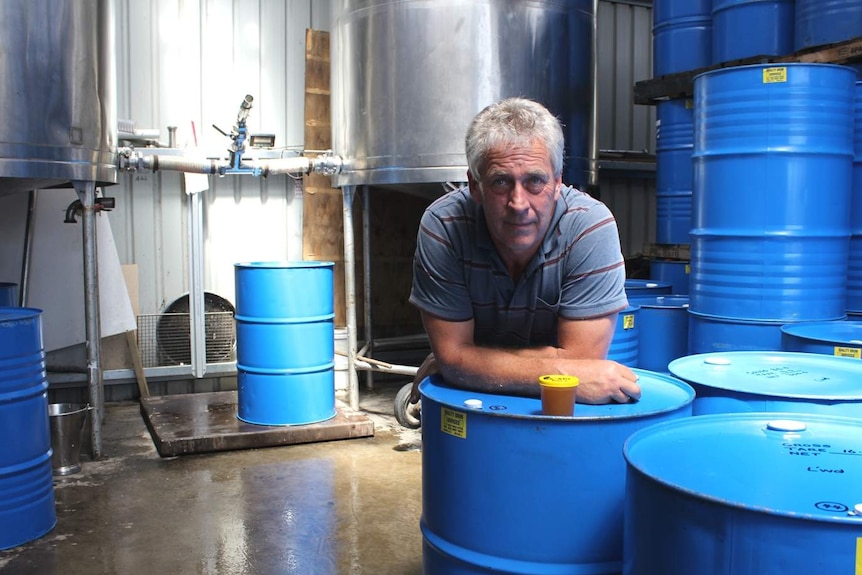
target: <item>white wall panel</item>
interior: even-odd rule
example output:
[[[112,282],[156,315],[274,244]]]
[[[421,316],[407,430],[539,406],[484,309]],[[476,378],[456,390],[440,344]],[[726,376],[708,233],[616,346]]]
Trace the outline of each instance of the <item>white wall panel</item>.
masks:
[[[247,121],[250,132],[275,133],[276,145],[290,155],[303,148],[304,104],[305,34],[308,28],[328,30],[332,11],[327,0],[117,0],[118,118],[136,121],[138,129],[160,129],[162,142],[168,142],[168,126],[176,126],[177,146],[193,146],[196,142],[206,156],[224,156],[231,141],[212,126],[230,132],[245,94],[253,95],[254,104]],[[286,175],[261,178],[245,176],[209,177],[210,190],[204,192],[205,254],[205,289],[234,302],[233,264],[240,261],[301,259],[302,186]],[[156,313],[188,291],[187,203],[181,173],[135,173],[121,175],[119,184],[104,191],[118,200],[112,220],[121,262],[138,264],[141,313]]]

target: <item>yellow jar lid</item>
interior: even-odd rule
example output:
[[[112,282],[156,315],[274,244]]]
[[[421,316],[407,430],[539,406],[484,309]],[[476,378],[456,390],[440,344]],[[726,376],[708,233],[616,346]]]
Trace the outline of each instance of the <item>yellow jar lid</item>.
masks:
[[[557,375],[543,375],[539,377],[539,384],[550,387],[575,387],[579,385],[579,381],[578,377],[569,375],[555,374]]]

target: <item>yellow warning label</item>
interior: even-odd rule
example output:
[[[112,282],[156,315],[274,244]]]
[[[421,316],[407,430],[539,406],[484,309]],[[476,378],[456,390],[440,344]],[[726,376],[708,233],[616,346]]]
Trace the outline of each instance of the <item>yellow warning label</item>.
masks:
[[[466,438],[467,432],[467,421],[465,412],[456,411],[446,408],[441,408],[441,430],[445,433],[462,438]]]
[[[685,102],[685,108],[688,109],[693,109],[694,107],[694,103],[692,99],[686,99]]]
[[[763,83],[782,83],[787,81],[787,67],[771,67],[763,69]]]
[[[843,357],[848,357],[858,359],[862,359],[862,349],[857,348],[834,346],[834,356]]]
[[[685,274],[690,276],[691,268],[690,264],[686,264],[685,267]]]
[[[855,575],[862,575],[862,537],[858,537],[856,541],[856,552],[855,571]]]
[[[624,330],[628,330],[635,327],[635,318],[633,314],[628,314],[623,316],[623,326]]]

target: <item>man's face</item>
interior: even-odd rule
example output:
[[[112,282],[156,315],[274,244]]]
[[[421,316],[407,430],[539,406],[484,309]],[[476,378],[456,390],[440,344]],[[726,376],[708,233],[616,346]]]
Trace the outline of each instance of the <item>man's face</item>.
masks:
[[[554,176],[549,155],[544,145],[535,142],[529,146],[509,148],[499,147],[488,154],[483,168],[481,181],[475,181],[468,172],[468,179],[472,198],[483,207],[489,232],[500,254],[511,270],[512,265],[525,266],[537,251],[544,238],[555,210],[555,203],[560,194],[561,177]]]

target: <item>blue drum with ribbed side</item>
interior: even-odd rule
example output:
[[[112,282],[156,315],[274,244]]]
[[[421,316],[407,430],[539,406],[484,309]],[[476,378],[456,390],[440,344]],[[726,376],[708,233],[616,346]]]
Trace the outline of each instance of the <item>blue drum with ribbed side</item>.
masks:
[[[712,0],[656,0],[653,7],[653,73],[654,77],[686,71],[708,66],[712,63],[711,55],[712,49],[712,21],[711,10]]]
[[[512,574],[531,575],[576,574],[608,575],[620,573],[622,558],[623,505],[625,468],[621,450],[625,439],[635,431],[663,421],[690,416],[694,394],[689,385],[669,376],[636,369],[643,394],[640,401],[626,404],[593,405],[577,404],[572,417],[542,415],[540,399],[481,393],[447,387],[437,374],[420,383],[422,407],[422,497],[423,571],[425,575],[471,575]]]
[[[850,238],[847,277],[847,296],[846,311],[862,313],[862,82],[856,82],[855,87],[854,118],[854,156],[852,176],[850,207],[850,226],[851,234]]]
[[[781,56],[791,54],[794,50],[794,23],[795,15],[794,0],[713,0],[712,13],[713,24],[712,47],[713,64],[757,56]]]
[[[640,311],[638,307],[631,305],[624,310],[618,313],[613,337],[608,350],[607,359],[612,360],[630,367],[637,367],[639,355],[639,334],[640,328],[638,318]]]
[[[695,415],[718,413],[763,411],[768,412],[780,411],[829,414],[862,418],[862,365],[857,359],[798,352],[751,352],[736,351],[692,355],[673,360],[668,368],[672,375],[690,384],[697,394],[693,410]]]
[[[795,0],[794,47],[797,50],[849,40],[862,35],[862,0]]]
[[[37,309],[0,307],[0,437],[4,438],[0,453],[0,549],[12,548],[40,537],[52,530],[56,523],[49,416],[47,395],[48,383],[46,376],[41,317],[42,311]]]
[[[293,425],[319,422],[335,417],[333,262],[302,261],[298,262],[259,262],[235,264],[238,410],[238,419],[250,423],[264,425]]]
[[[798,413],[752,413],[701,416],[660,423],[633,434],[625,443],[626,476],[624,554],[624,575],[723,575],[856,574],[862,567],[862,502],[859,489],[862,472],[862,427],[857,419]]]
[[[669,363],[673,360],[688,354],[688,314],[689,300],[688,296],[679,295],[661,296],[638,296],[629,298],[630,305],[639,306],[638,319],[638,333],[639,339],[637,367],[656,372],[667,372]]]
[[[690,262],[679,260],[657,260],[650,260],[650,276],[657,281],[670,283],[672,294],[679,295],[687,295],[689,291]]]
[[[0,282],[0,307],[18,307],[18,287],[16,283],[4,282]]]
[[[689,98],[678,98],[657,103],[656,140],[656,242],[663,244],[688,244],[691,225],[693,177],[691,156],[694,142],[694,119],[693,100]]]
[[[862,359],[862,321],[831,321],[829,322],[805,322],[782,326],[782,350],[792,352],[815,353],[843,357]]]
[[[726,331],[738,323],[763,324],[766,334],[761,345],[756,340],[744,342],[762,349],[780,349],[780,327],[784,323],[843,319],[845,312],[847,259],[850,235],[849,213],[852,167],[854,72],[847,67],[823,64],[787,64],[723,68],[695,77],[695,144],[693,158],[695,181],[693,227],[691,231],[690,320],[693,331],[707,332],[714,323]],[[708,333],[689,344],[692,354],[713,350]]]

